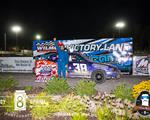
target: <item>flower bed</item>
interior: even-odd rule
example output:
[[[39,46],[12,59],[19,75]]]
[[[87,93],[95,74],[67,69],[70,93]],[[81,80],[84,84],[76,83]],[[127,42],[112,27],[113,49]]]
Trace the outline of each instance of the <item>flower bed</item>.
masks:
[[[124,119],[126,118],[131,119],[138,119],[139,117],[140,116],[136,113],[132,113],[132,110],[134,106],[134,103],[126,99],[124,100],[115,97],[115,95],[111,94],[97,92],[99,93],[95,96],[90,97],[88,96],[84,96],[82,97],[78,95],[70,94],[69,94],[65,96],[59,96],[51,95],[48,100],[44,105],[48,106],[47,107],[43,107],[42,108],[43,104],[36,103],[36,105],[39,107],[40,105],[40,108],[33,107],[33,103],[32,103],[26,107],[29,107],[30,109],[26,110],[29,112],[19,112],[8,112],[10,113],[5,112],[4,114],[5,118],[7,115],[10,119],[10,117],[14,118],[13,117],[19,118],[22,117],[28,119],[26,118],[31,118],[31,117],[35,119],[42,118],[52,119],[57,116],[58,117],[67,117],[71,119],[75,118],[77,114],[82,113],[82,115],[89,119],[100,118],[97,120],[101,120],[99,119],[105,117],[109,119],[109,118],[113,118],[113,119],[117,118]],[[48,96],[44,93],[42,97]],[[40,95],[38,93],[35,97],[35,98]],[[42,112],[39,111],[41,110]]]
[[[115,90],[110,94],[108,94],[105,92],[101,92],[95,91],[95,83],[86,81],[80,81],[75,88],[70,88],[67,84],[67,82],[53,81],[46,84],[45,88],[38,87],[34,88],[30,87],[25,87],[28,92],[27,93],[28,97],[27,102],[27,110],[25,111],[14,111],[11,109],[7,109],[7,107],[3,106],[3,108],[0,108],[0,119],[11,119],[20,120],[35,119],[60,120],[68,119],[71,120],[124,120],[131,119],[135,120],[140,119],[140,117],[138,113],[133,113],[132,111],[135,104],[132,100],[132,96],[130,94],[132,93],[130,89],[125,86],[124,84],[117,86]],[[60,88],[53,89],[50,89],[50,86],[56,86],[57,82],[61,86],[61,90]],[[144,85],[149,81],[138,84],[140,85]],[[5,95],[10,95],[10,92],[5,92]],[[9,100],[8,101],[9,105],[14,103]],[[138,85],[135,85],[133,88],[133,92],[135,89]],[[128,96],[123,94],[127,94],[127,92],[130,92]],[[63,90],[63,86],[65,87]],[[61,92],[64,91],[66,92]]]

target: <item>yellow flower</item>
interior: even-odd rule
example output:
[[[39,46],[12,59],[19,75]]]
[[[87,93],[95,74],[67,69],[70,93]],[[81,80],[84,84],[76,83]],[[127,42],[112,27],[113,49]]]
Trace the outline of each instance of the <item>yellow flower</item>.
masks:
[[[149,91],[150,93],[150,80],[146,81],[143,81],[138,84],[133,86],[132,93],[133,97],[136,98],[139,94],[141,92],[145,90]]]

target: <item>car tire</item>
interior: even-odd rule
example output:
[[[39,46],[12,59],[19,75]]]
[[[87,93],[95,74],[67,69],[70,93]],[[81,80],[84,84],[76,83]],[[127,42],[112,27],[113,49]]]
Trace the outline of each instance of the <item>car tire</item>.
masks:
[[[97,83],[101,83],[105,82],[106,78],[105,76],[105,72],[104,72],[100,70],[97,70],[93,72],[91,76],[92,80],[96,82]]]

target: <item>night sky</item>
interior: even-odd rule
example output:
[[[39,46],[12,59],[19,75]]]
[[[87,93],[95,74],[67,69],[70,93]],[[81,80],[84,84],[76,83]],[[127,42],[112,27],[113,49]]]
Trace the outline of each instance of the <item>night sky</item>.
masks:
[[[0,48],[4,50],[4,33],[7,32],[7,48],[11,47],[15,45],[15,34],[10,30],[12,25],[18,24],[18,25],[22,26],[22,32],[18,34],[18,39],[20,48],[32,49],[32,42],[35,38],[35,34],[40,33],[44,39],[53,39],[54,36],[58,39],[77,39],[84,38],[82,39],[91,38],[103,38],[118,37],[118,30],[113,26],[116,22],[121,20],[126,22],[126,27],[121,30],[121,37],[133,37],[134,39],[136,49],[142,49],[140,50],[150,49],[150,41],[149,37],[150,29],[150,22],[148,8],[145,3],[137,1],[127,0],[123,1],[111,0],[113,1],[107,0],[103,1],[99,0],[99,1],[90,0],[82,1],[84,0],[77,1],[79,0],[60,0],[56,1],[56,0],[50,1],[52,0],[46,1],[42,0],[38,1],[29,1],[23,2],[22,0],[18,1],[5,1],[1,2],[0,13]]]

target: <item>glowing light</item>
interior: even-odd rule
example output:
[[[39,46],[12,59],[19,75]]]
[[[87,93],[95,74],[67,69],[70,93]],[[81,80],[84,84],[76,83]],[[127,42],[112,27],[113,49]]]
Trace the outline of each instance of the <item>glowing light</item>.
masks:
[[[20,26],[16,25],[12,27],[12,31],[16,33],[20,32],[21,30],[22,32],[22,28]]]
[[[115,26],[115,27],[120,28],[121,28],[125,27],[125,23],[123,22],[117,22]]]
[[[40,40],[41,39],[41,35],[37,34],[36,37],[36,39]]]

